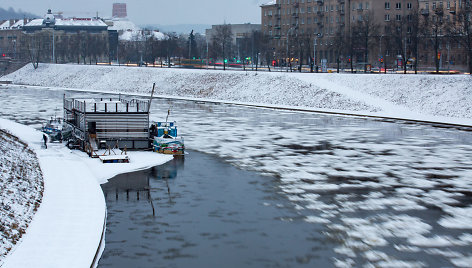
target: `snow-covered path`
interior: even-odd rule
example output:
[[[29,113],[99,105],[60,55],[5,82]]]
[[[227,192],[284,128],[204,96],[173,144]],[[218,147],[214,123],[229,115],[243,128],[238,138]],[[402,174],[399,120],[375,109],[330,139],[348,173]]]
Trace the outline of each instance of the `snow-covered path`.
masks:
[[[31,149],[36,152],[44,176],[44,193],[42,202],[29,227],[20,242],[5,259],[2,267],[90,267],[93,261],[100,243],[106,216],[106,207],[103,195],[99,183],[117,174],[145,168],[161,164],[171,159],[171,157],[145,152],[130,153],[131,164],[104,165],[97,159],[90,159],[84,153],[72,152],[61,144],[49,144],[48,149],[41,148],[42,136],[40,132],[29,127],[6,120],[0,118],[0,128],[7,130],[27,143]]]

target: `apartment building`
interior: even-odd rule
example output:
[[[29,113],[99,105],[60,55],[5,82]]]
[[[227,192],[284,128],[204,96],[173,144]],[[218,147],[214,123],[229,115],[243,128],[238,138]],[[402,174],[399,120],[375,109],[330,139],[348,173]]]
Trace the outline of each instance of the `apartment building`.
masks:
[[[315,64],[320,64],[320,59],[326,59],[329,64],[336,64],[338,59],[344,64],[351,61],[364,64],[380,65],[388,61],[388,64],[395,64],[399,55],[405,58],[406,50],[412,50],[402,44],[401,49],[396,49],[391,44],[393,38],[385,38],[393,31],[412,32],[407,23],[414,20],[413,14],[418,11],[418,0],[388,0],[384,1],[374,0],[276,0],[261,6],[262,31],[272,39],[273,50],[275,59],[290,59],[298,57],[304,63],[308,63],[315,53]],[[354,42],[355,33],[360,31],[361,26],[365,28],[371,25],[368,42]],[[303,53],[292,53],[294,46],[303,47]],[[401,42],[408,43],[409,39]],[[346,42],[353,42],[347,46]]]
[[[457,27],[457,17],[470,1],[462,0],[437,1],[425,0],[419,0],[419,12],[421,21],[423,25],[430,24],[430,29],[424,35],[425,42],[422,42],[420,46],[420,52],[418,56],[418,63],[424,66],[433,66],[438,65],[439,69],[466,69],[463,67],[467,66],[467,54],[463,45],[454,38],[447,37],[447,31],[453,27]]]

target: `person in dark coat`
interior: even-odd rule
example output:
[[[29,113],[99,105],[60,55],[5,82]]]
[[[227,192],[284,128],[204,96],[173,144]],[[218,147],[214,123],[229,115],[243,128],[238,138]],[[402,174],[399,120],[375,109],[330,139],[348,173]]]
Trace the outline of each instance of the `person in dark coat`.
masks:
[[[47,141],[48,139],[46,135],[44,133],[43,135],[43,139],[45,148],[47,149]]]

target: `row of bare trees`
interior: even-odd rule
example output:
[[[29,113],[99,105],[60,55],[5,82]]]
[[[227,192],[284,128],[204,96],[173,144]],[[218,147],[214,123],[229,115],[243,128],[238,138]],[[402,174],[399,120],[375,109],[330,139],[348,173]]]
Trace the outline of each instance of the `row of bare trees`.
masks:
[[[28,58],[36,69],[40,61],[41,62],[68,63],[73,62],[86,64],[90,64],[108,60],[109,56],[109,43],[108,36],[104,34],[100,34],[81,32],[71,34],[53,35],[53,33],[48,31],[43,31],[34,33],[26,33],[21,36],[20,54]]]
[[[256,31],[239,38],[234,42],[234,35],[231,30],[231,26],[226,24],[215,27],[215,32],[210,39],[200,34],[191,32],[187,34],[166,33],[164,38],[156,38],[151,34],[146,34],[130,40],[119,42],[118,55],[119,62],[130,62],[137,63],[141,62],[150,63],[158,63],[165,62],[170,64],[171,60],[176,61],[179,59],[190,59],[201,60],[202,62],[221,63],[225,70],[228,64],[238,62],[244,64],[250,63],[269,62],[272,57],[269,47],[269,38],[262,35],[260,31]]]
[[[313,54],[316,38],[312,33],[301,33],[297,27],[287,33],[287,38],[277,39],[257,31],[235,38],[230,25],[223,24],[216,28],[211,38],[193,32],[186,34],[167,33],[156,38],[155,34],[147,34],[143,30],[143,35],[130,40],[121,40],[112,46],[105,34],[79,33],[54,37],[54,57],[52,51],[51,34],[47,31],[32,35],[26,34],[26,53],[36,66],[40,62],[73,62],[89,64],[105,61],[111,62],[117,60],[121,63],[154,63],[158,62],[170,65],[176,58],[201,60],[207,64],[219,62],[225,70],[228,64],[237,62],[246,67],[248,63],[257,70],[258,64],[264,64],[270,69],[273,64],[291,66],[294,58],[301,69],[302,64],[318,65],[321,58],[329,58],[329,63],[334,64],[339,69],[341,65],[352,70],[360,65],[367,69],[367,65],[377,65],[385,69],[399,65],[406,73],[408,65],[417,72],[419,64],[423,67],[432,66],[437,73],[444,61],[454,59],[456,65],[463,64],[472,72],[472,40],[471,7],[470,0],[455,14],[444,14],[442,8],[426,14],[417,10],[405,16],[394,18],[390,21],[377,24],[373,18],[373,13],[368,13],[348,26],[342,27],[318,37],[317,54]]]
[[[326,34],[317,40],[323,45],[317,44],[317,64],[321,58],[330,58],[329,63],[336,63],[339,69],[340,62],[349,65],[348,68],[354,69],[354,62],[366,68],[368,64],[375,64],[386,68],[388,64],[396,64],[401,63],[401,68],[406,72],[408,63],[416,72],[420,63],[424,67],[433,67],[435,71],[439,72],[441,63],[454,59],[456,65],[463,65],[467,67],[468,71],[472,72],[472,10],[469,0],[457,13],[445,14],[442,8],[427,13],[416,10],[405,16],[392,18],[392,20],[378,25],[373,18],[374,14],[370,13],[363,16],[348,27],[341,27],[332,32]],[[294,31],[288,32],[287,39],[272,39],[272,46],[277,59],[290,60],[297,57],[298,64],[311,63],[313,59],[313,48],[315,40],[312,33],[301,34],[296,27]]]

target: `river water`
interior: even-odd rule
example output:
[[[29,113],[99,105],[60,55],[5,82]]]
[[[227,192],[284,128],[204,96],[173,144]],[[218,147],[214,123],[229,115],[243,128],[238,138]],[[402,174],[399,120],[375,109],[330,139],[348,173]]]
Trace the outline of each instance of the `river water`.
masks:
[[[472,267],[472,158],[471,133],[419,125],[382,122],[353,118],[186,101],[154,100],[151,119],[163,121],[171,108],[171,119],[177,121],[190,153],[183,159],[178,159],[151,170],[121,175],[103,185],[108,207],[108,218],[105,251],[99,266],[126,267],[133,265],[139,267],[275,267],[324,266],[423,267]],[[2,117],[37,126],[46,118],[52,115],[55,107],[62,107],[62,91],[23,89],[1,89]]]

